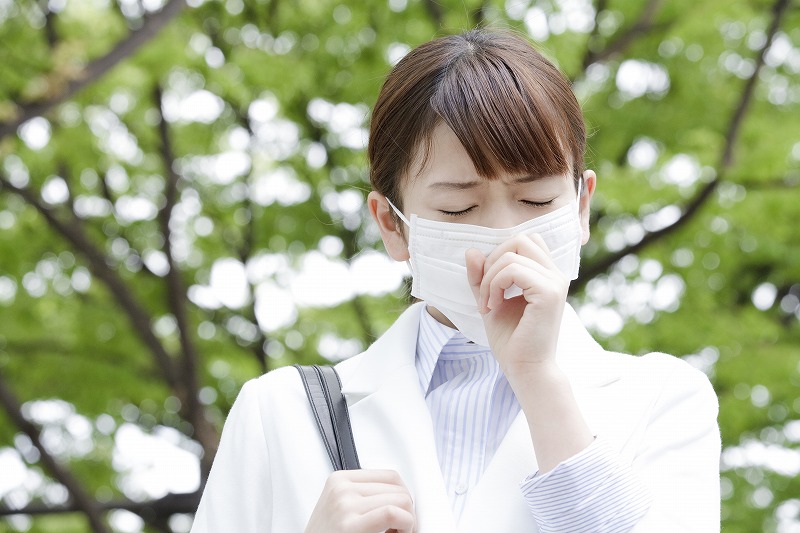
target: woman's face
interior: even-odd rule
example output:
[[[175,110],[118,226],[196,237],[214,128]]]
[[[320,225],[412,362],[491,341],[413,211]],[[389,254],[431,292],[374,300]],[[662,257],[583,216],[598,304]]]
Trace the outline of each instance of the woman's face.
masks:
[[[467,153],[451,129],[442,122],[433,132],[430,154],[424,168],[413,167],[402,190],[403,212],[407,219],[412,213],[424,219],[471,224],[494,228],[509,228],[550,212],[573,201],[576,195],[575,186],[571,176],[563,175],[544,177],[535,177],[520,175],[502,175],[492,181],[480,177]],[[401,261],[408,258],[406,235],[407,228],[393,216],[384,196],[372,191],[368,201],[370,209],[379,225],[386,249],[393,258]],[[596,177],[592,171],[587,171],[584,176],[583,193],[581,199],[581,221],[583,229],[583,244],[588,240],[589,201],[594,190]]]

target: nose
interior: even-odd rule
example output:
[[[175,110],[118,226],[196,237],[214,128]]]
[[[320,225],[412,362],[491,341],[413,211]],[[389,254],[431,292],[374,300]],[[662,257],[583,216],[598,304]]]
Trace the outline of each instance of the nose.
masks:
[[[504,229],[513,227],[519,224],[520,222],[515,214],[513,209],[507,206],[495,205],[488,209],[486,215],[482,223],[485,227],[496,229]]]
[[[497,180],[489,181],[480,201],[481,209],[478,224],[493,229],[505,229],[514,227],[526,221],[526,217],[529,213],[521,209],[521,205],[515,196],[513,191],[505,180]]]

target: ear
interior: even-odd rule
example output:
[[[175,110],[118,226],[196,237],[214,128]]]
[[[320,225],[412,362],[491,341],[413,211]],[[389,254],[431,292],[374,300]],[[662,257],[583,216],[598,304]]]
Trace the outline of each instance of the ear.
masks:
[[[581,195],[578,199],[579,203],[579,210],[582,232],[582,245],[587,243],[589,239],[590,233],[589,223],[590,219],[590,203],[597,184],[597,176],[593,170],[586,170],[583,175],[583,184],[581,190]]]
[[[376,191],[371,191],[368,196],[367,201],[369,210],[378,227],[386,250],[390,257],[397,261],[405,261],[409,259],[408,246],[402,221],[398,221],[398,218],[389,204],[387,198]]]

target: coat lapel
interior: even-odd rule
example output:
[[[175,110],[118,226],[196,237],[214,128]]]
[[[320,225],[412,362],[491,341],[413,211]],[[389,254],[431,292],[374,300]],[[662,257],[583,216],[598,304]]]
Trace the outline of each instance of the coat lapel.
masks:
[[[520,412],[515,419],[479,482],[473,489],[459,523],[458,532],[463,533],[482,533],[493,531],[508,533],[518,532],[533,533],[539,531],[519,488],[520,483],[529,475],[536,472],[538,468],[525,416]]]
[[[350,417],[362,468],[392,469],[399,472],[414,499],[419,533],[456,533],[455,523],[438,461],[430,414],[419,384],[415,363],[416,346],[420,313],[425,306],[415,305],[408,309],[386,333],[357,361],[346,361],[338,367],[343,385],[342,389],[350,407]]]

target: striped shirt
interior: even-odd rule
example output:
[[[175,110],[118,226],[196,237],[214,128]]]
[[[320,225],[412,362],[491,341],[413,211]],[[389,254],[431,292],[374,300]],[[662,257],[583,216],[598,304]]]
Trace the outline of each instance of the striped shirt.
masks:
[[[439,463],[454,515],[458,521],[474,488],[521,408],[511,388],[490,349],[472,343],[459,332],[438,322],[427,312],[422,312],[417,347],[416,365],[420,386],[431,414]],[[599,437],[589,447],[540,477],[536,472],[521,482],[520,488],[542,532],[568,531],[572,533],[607,531],[619,532],[628,530],[642,517],[649,507],[649,493],[642,488],[632,471],[613,448]]]

